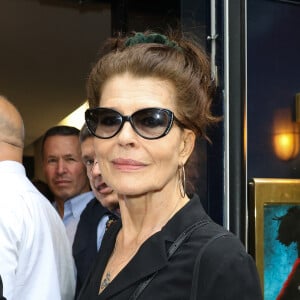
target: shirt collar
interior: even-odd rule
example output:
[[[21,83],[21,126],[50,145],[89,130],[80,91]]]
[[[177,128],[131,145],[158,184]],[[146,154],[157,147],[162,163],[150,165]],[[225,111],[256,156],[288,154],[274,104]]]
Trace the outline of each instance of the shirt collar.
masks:
[[[67,215],[67,212],[69,212],[76,218],[80,216],[83,210],[86,206],[90,200],[94,198],[94,195],[92,191],[90,191],[76,196],[68,200],[64,203],[64,215]]]

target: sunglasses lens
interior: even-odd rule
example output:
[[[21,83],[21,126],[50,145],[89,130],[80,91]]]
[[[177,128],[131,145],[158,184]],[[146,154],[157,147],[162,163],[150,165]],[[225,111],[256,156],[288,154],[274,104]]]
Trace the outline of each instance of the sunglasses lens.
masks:
[[[113,110],[109,109],[101,108],[97,108],[99,109],[92,109],[87,111],[86,116],[86,122],[88,127],[92,133],[96,136],[100,138],[109,138],[115,135],[118,131],[119,130],[122,123],[122,116],[117,112]]]
[[[103,110],[98,116],[99,119],[96,133],[97,135],[105,138],[106,137],[112,137],[119,129],[122,123],[122,116],[116,112],[112,110]]]
[[[132,119],[133,125],[135,129],[141,136],[145,138],[152,139],[158,138],[164,135],[171,125],[172,115],[166,110],[155,108],[151,108],[149,109],[145,109],[138,111],[132,115]]]

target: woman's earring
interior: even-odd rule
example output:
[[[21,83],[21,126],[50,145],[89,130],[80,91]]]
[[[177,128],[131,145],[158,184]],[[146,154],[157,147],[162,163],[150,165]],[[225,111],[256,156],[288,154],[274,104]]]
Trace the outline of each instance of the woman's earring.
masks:
[[[179,188],[181,197],[184,198],[186,194],[186,184],[185,171],[184,166],[183,164],[179,170]]]

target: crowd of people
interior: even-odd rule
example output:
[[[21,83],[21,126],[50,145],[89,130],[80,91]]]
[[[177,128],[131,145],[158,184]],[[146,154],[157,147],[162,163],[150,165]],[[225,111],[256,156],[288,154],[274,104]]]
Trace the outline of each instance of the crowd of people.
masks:
[[[215,222],[205,212],[197,195],[188,193],[186,189],[185,167],[193,152],[197,136],[209,140],[207,129],[221,120],[211,112],[215,87],[211,77],[209,60],[205,52],[195,41],[177,33],[162,34],[148,31],[143,33],[135,32],[108,39],[97,62],[92,69],[87,82],[87,96],[90,108],[85,112],[85,123],[81,130],[68,126],[56,126],[47,130],[42,139],[42,158],[47,190],[47,195],[26,177],[22,161],[24,142],[24,128],[22,118],[12,103],[4,97],[0,97],[0,241],[0,273],[3,283],[3,295],[7,300],[22,299],[82,300],[105,299],[123,300],[132,299],[191,299],[258,300],[263,298],[255,263],[237,237]]]

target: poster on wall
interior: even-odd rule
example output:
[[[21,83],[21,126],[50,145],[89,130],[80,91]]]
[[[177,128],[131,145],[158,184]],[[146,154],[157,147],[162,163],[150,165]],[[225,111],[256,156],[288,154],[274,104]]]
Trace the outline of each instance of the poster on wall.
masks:
[[[260,178],[255,178],[250,181],[249,186],[249,249],[256,262],[260,278],[265,300],[292,300],[300,299],[300,180],[296,179],[282,179]]]

